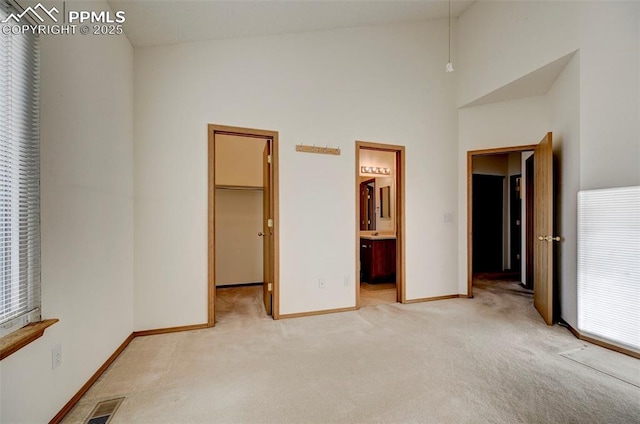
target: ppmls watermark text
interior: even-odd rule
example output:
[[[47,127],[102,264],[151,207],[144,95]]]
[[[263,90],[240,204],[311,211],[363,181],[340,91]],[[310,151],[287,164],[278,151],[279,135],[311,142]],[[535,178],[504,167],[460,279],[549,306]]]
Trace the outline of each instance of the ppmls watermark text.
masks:
[[[125,21],[125,11],[66,10],[65,6],[62,13],[55,7],[47,8],[39,2],[36,6],[28,7],[20,12],[12,13],[0,22],[0,34],[5,35],[17,35],[29,33],[40,35],[74,35],[78,33],[84,35],[90,34],[97,35],[120,35],[124,33],[122,25]]]

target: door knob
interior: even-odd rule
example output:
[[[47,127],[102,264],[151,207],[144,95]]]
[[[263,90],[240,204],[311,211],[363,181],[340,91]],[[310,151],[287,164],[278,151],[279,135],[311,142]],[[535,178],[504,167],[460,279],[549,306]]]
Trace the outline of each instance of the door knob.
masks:
[[[265,233],[259,232],[258,231],[258,236],[261,237],[265,235]]]
[[[558,242],[561,241],[561,237],[559,236],[540,236],[539,235],[538,240],[543,241],[547,241],[549,242],[554,241]]]

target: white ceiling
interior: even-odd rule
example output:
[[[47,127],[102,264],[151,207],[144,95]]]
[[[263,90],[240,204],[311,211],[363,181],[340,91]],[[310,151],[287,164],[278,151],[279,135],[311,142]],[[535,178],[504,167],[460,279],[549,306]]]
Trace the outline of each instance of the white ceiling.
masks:
[[[124,10],[126,19],[124,29],[133,47],[143,47],[194,41],[260,36],[379,24],[439,19],[448,17],[448,0],[344,0],[340,1],[326,0],[252,0],[246,1],[192,0],[108,0],[113,11]],[[451,0],[451,16],[456,17],[463,13],[475,0]]]

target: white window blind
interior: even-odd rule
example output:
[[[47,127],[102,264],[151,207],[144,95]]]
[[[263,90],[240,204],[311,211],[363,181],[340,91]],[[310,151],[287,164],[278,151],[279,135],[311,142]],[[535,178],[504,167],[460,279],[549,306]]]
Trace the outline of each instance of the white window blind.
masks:
[[[582,332],[635,350],[640,351],[640,186],[610,189],[582,191],[578,193],[578,329]]]
[[[40,193],[39,110],[39,39],[28,32],[18,35],[0,33],[0,337],[40,318]],[[0,21],[6,19],[10,13],[18,12],[5,0],[0,0]]]

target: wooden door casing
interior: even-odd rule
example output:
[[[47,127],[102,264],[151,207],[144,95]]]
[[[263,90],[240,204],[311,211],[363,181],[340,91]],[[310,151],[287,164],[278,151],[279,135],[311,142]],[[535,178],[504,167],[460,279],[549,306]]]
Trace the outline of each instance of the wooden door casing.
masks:
[[[266,312],[269,316],[273,314],[273,304],[272,300],[273,286],[273,271],[272,267],[273,261],[273,228],[268,225],[273,216],[272,188],[273,179],[269,157],[270,158],[271,140],[267,140],[263,153],[263,300]]]

